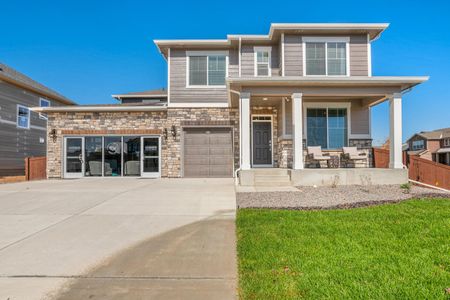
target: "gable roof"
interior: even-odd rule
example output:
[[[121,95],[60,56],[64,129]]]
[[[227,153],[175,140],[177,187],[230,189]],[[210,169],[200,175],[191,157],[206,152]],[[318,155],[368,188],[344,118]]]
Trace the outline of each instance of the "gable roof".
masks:
[[[450,138],[450,127],[446,128],[443,128],[431,131],[424,131],[414,134],[410,139],[409,137],[408,141],[413,137],[417,135],[422,137],[426,139],[433,140],[438,140],[444,138]]]
[[[270,29],[268,34],[261,35],[243,34],[228,34],[226,39],[195,39],[157,40],[153,40],[164,57],[167,57],[169,48],[189,46],[191,48],[199,47],[218,48],[225,48],[233,45],[237,45],[241,41],[248,41],[269,43],[277,41],[280,39],[282,33],[293,34],[319,34],[317,35],[329,34],[333,35],[338,34],[346,35],[351,34],[367,34],[370,41],[376,40],[389,25],[389,23],[271,23]]]
[[[164,87],[160,89],[149,90],[137,92],[132,92],[120,94],[115,94],[111,96],[116,99],[119,100],[123,98],[139,98],[143,97],[148,98],[167,98],[167,91]]]
[[[55,91],[41,84],[27,76],[8,66],[0,62],[0,79],[15,85],[31,91],[36,93],[42,96],[59,101],[65,104],[71,105],[75,105],[76,103]]]

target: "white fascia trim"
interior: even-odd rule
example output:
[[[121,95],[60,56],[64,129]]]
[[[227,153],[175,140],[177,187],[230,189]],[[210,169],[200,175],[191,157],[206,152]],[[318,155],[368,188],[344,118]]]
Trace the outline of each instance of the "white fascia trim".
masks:
[[[272,55],[272,47],[270,46],[255,46],[253,47],[254,55],[254,76],[257,77],[271,77],[272,75],[271,71]],[[257,72],[257,52],[261,52],[259,51],[264,52],[262,51],[267,52],[269,53],[268,58],[269,58],[268,65],[268,75],[258,75]]]
[[[122,95],[110,95],[114,98],[144,98],[142,97],[151,98],[155,98],[168,97],[168,94],[149,94],[133,95],[129,95],[126,94]]]
[[[229,107],[229,104],[227,103],[215,103],[207,102],[203,103],[198,102],[194,103],[171,103],[169,107],[170,108],[203,108],[201,107],[208,108],[225,108]]]
[[[104,112],[127,111],[163,111],[167,110],[167,106],[61,106],[57,107],[34,107],[30,108],[31,111],[40,112]]]

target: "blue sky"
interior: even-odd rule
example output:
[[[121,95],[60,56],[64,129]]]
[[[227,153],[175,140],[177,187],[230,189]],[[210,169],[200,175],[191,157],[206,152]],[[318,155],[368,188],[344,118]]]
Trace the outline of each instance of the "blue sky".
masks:
[[[81,104],[114,103],[110,94],[165,87],[167,77],[166,63],[153,44],[152,39],[197,38],[225,38],[227,34],[239,33],[252,34],[267,34],[271,22],[388,22],[392,24],[372,46],[373,75],[429,75],[431,80],[404,96],[403,109],[404,139],[418,131],[450,126],[450,22],[448,16],[450,5],[447,1],[383,1],[279,1],[277,6],[274,2],[256,1],[126,1],[12,1],[0,0],[2,15],[0,22],[0,60]],[[388,136],[389,124],[387,102],[373,109],[372,126],[374,142],[379,144]]]

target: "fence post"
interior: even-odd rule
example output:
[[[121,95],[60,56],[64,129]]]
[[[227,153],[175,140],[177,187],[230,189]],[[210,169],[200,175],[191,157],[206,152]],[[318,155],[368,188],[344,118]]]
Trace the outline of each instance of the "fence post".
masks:
[[[25,180],[28,181],[29,179],[29,157],[27,157],[24,159],[25,167]]]

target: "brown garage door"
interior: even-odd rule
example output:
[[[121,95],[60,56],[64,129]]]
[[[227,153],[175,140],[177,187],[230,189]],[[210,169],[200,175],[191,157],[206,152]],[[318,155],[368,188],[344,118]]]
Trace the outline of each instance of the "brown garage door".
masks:
[[[232,136],[230,128],[185,128],[184,131],[184,177],[232,177],[233,167],[233,159]]]

